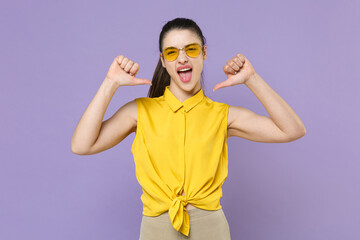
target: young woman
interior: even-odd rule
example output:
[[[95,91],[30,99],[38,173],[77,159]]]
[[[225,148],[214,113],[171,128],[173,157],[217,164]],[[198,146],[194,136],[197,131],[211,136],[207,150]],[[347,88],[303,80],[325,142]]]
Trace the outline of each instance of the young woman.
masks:
[[[265,107],[270,117],[258,115],[245,108],[211,100],[203,93],[201,80],[204,60],[208,57],[205,38],[197,24],[191,19],[177,18],[164,24],[159,39],[159,61],[152,80],[136,78],[140,66],[121,54],[115,58],[101,86],[80,120],[72,137],[71,146],[73,152],[82,155],[95,154],[106,150],[118,144],[132,132],[137,132],[131,148],[135,162],[137,179],[142,187],[143,216],[140,229],[140,239],[146,240],[151,239],[198,239],[215,240],[230,239],[230,229],[220,203],[222,192],[221,187],[227,177],[228,171],[227,138],[235,136],[258,142],[278,143],[293,141],[305,135],[305,128],[301,120],[292,109],[256,72],[247,58],[239,53],[227,62],[223,69],[228,79],[216,85],[213,90],[245,83]],[[120,86],[131,86],[146,84],[151,86],[147,97],[140,97],[126,103],[110,118],[103,122],[104,114],[113,95]]]

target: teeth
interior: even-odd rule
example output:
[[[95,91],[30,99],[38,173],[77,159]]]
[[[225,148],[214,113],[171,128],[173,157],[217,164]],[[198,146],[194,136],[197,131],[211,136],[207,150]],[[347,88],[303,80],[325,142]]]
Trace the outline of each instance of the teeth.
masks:
[[[187,69],[183,69],[179,70],[179,72],[184,71],[191,70],[191,68],[185,68]]]

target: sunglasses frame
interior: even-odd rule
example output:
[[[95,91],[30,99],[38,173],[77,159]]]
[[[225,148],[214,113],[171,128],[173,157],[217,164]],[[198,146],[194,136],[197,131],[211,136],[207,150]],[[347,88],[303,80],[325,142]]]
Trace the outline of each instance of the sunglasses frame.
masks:
[[[191,58],[195,58],[199,56],[203,50],[203,46],[200,45],[202,44],[196,43],[191,43],[181,48],[172,47],[168,47],[166,48],[161,52],[163,59],[164,59],[169,62],[175,61],[179,56],[181,50],[184,50],[186,55],[187,56]],[[190,46],[192,45],[196,45],[200,46],[201,50],[199,54],[195,57],[191,57],[186,53],[185,49]],[[171,60],[166,59],[164,55],[165,50],[169,49],[170,48],[175,50],[176,49],[177,51],[177,55],[175,59],[170,61]]]

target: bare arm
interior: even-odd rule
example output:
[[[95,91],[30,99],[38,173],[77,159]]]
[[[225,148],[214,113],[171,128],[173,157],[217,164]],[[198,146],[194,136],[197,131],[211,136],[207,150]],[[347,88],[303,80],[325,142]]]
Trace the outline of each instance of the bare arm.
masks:
[[[271,118],[267,116],[259,115],[248,109],[238,106],[229,106],[228,127],[228,137],[235,136],[243,138],[249,140],[257,142],[272,143],[280,143],[291,142],[304,135],[289,135],[283,132],[274,122]]]
[[[232,136],[236,136],[250,140],[259,142],[276,143],[291,142],[305,135],[306,131],[304,125],[299,117],[293,109],[258,75],[256,73],[253,78],[249,79],[246,84],[249,87],[264,106],[271,117],[256,114],[250,110],[242,107],[234,106],[230,106],[229,110],[228,131],[228,137]]]
[[[264,106],[270,117],[259,115],[243,107],[233,106],[229,106],[228,123],[228,137],[232,136],[236,136],[259,142],[286,142],[293,141],[305,135],[306,131],[304,124],[294,110],[256,73],[249,60],[243,54],[237,54],[237,56],[228,61],[223,69],[228,78],[227,80],[215,85],[214,90],[221,88],[240,84],[244,84],[251,90]]]
[[[112,98],[118,87],[118,86],[108,79],[105,79],[95,96],[87,108],[80,120],[76,128],[71,141],[71,148],[72,152],[81,155],[87,155],[99,152],[99,147],[95,143],[101,137],[101,141],[105,137],[109,146],[105,146],[103,150],[105,150],[114,146],[126,137],[136,126],[136,122],[133,115],[130,114],[134,111],[129,110],[129,103],[126,104],[117,111],[117,117],[113,117],[103,122],[103,118],[107,108]],[[117,135],[118,141],[114,142],[114,139],[108,137],[110,134]],[[114,130],[115,124],[117,124],[117,132]],[[114,120],[118,123],[114,124]],[[113,123],[111,127],[111,123]]]
[[[103,151],[112,147],[123,140],[127,136],[136,129],[136,105],[135,101],[131,101],[123,106],[110,118],[103,122],[103,118],[107,108],[114,94],[120,86],[128,85],[151,84],[150,80],[135,78],[140,66],[121,55],[114,59],[114,60],[105,79],[101,85],[95,96],[86,109],[77,126],[72,137],[71,144],[71,151],[76,154],[83,155],[88,155],[97,153]]]
[[[292,138],[298,138],[304,136],[306,132],[305,126],[297,114],[282,97],[278,94],[257,74],[255,74],[254,77],[249,79],[245,84],[256,96],[261,102],[269,114],[270,118],[273,122],[280,130]]]
[[[102,123],[100,130],[99,135],[95,142],[89,149],[85,154],[88,155],[95,154],[104,151],[113,147],[119,143],[124,139],[131,133],[136,131],[137,127],[137,111],[136,102],[137,101],[133,100],[120,107],[114,115]]]

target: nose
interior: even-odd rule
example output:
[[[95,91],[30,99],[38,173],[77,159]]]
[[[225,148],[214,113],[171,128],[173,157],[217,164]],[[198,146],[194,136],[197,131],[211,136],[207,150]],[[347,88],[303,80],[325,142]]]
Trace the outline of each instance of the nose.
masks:
[[[178,60],[180,63],[184,63],[188,62],[188,56],[186,54],[184,49],[181,49],[179,52]]]

